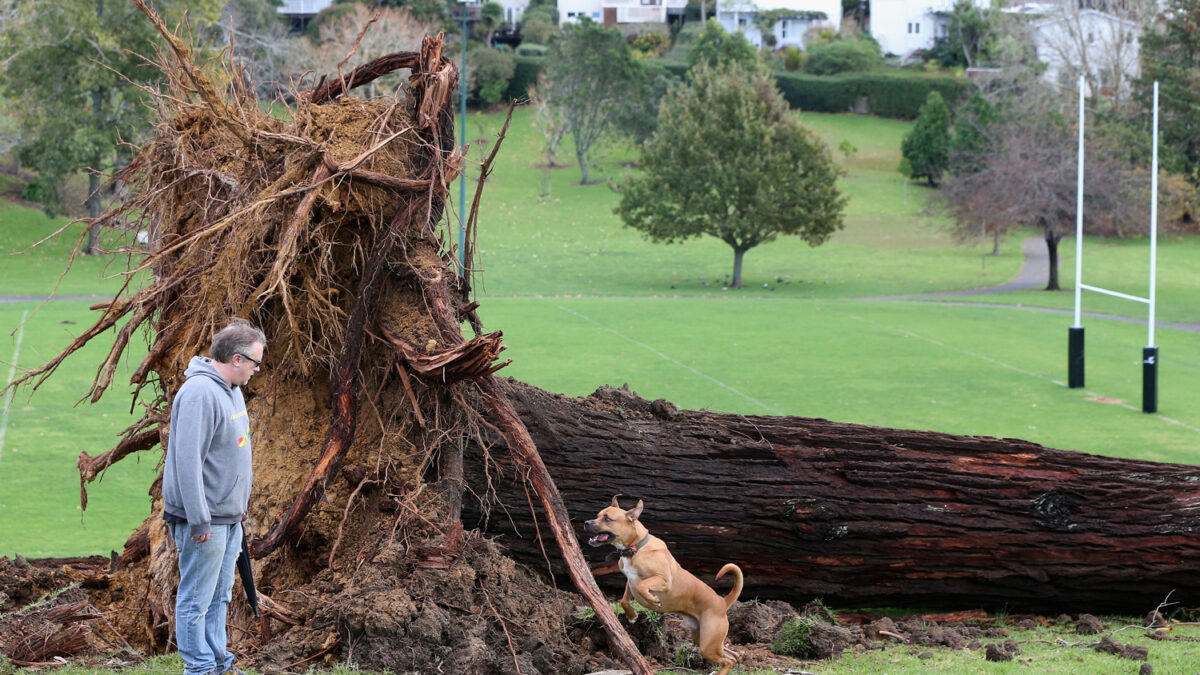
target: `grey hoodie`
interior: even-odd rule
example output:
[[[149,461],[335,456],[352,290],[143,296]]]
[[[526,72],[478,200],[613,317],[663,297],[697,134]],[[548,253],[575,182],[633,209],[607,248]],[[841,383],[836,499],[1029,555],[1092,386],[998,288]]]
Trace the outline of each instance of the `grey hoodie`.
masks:
[[[240,387],[231,387],[213,366],[210,358],[194,356],[185,372],[187,379],[177,394],[172,405],[170,431],[163,480],[164,510],[169,517],[189,522],[191,536],[199,536],[210,532],[212,524],[232,524],[240,521],[247,508],[252,479],[252,460],[248,415]]]

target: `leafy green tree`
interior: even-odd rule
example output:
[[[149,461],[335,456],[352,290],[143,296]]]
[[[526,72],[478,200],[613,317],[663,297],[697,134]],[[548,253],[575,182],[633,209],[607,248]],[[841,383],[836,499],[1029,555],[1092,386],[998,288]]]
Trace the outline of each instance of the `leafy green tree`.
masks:
[[[574,142],[577,158],[581,168],[583,185],[590,184],[588,157],[591,148],[597,140],[610,131],[630,92],[639,90],[645,77],[644,69],[634,56],[628,44],[616,28],[609,28],[585,19],[576,23],[568,23],[550,45],[544,83],[539,89],[553,107],[558,109]]]
[[[657,134],[641,148],[639,164],[643,171],[620,185],[621,201],[616,211],[626,225],[643,232],[650,241],[672,243],[706,235],[722,240],[734,249],[733,287],[741,287],[744,254],[756,246],[773,241],[780,235],[795,235],[817,247],[843,226],[842,213],[846,201],[835,184],[840,173],[827,147],[798,121],[776,88],[772,77],[764,68],[739,65],[711,67],[702,62],[690,71],[687,85],[668,93],[660,108]]]
[[[89,179],[88,214],[94,218],[101,214],[101,173],[111,171],[118,160],[122,142],[136,142],[150,130],[148,96],[138,85],[155,79],[158,73],[141,58],[154,55],[159,39],[152,25],[132,3],[97,0],[57,0],[53,2],[18,2],[0,32],[0,90],[23,133],[17,151],[20,161],[38,175],[28,194],[50,211],[61,207],[60,185],[68,176],[87,171]],[[217,17],[224,3],[217,0],[160,0],[154,3],[169,25],[179,22],[186,8],[193,26],[203,28]],[[99,253],[99,231],[93,227],[86,252]]]
[[[503,25],[504,17],[504,7],[500,3],[493,0],[489,0],[481,5],[480,10],[480,18],[476,25],[476,31],[481,34],[485,45],[492,46],[495,32]]]
[[[1135,97],[1149,114],[1153,105],[1153,83],[1158,80],[1160,89],[1160,150],[1167,168],[1187,174],[1194,184],[1200,184],[1200,4],[1192,0],[1168,0],[1158,25],[1145,31],[1141,39],[1141,76],[1136,82]]]
[[[959,109],[955,117],[952,135],[950,139],[948,168],[955,174],[972,173],[981,170],[981,161],[992,146],[997,125],[1002,119],[1000,111],[977,90]]]
[[[941,95],[936,91],[931,91],[926,101],[920,109],[914,127],[903,137],[901,149],[902,156],[909,161],[912,171],[912,177],[924,177],[930,186],[935,186],[949,165],[950,126],[950,113]]]
[[[539,15],[535,15],[532,17],[524,16],[520,26],[520,33],[522,44],[531,44],[544,45],[548,43],[551,37],[557,33],[558,29],[555,24]]]
[[[720,64],[755,64],[758,58],[757,52],[741,32],[730,34],[713,18],[707,21],[703,32],[693,46],[688,56],[689,66],[694,67],[699,63],[703,63],[714,68]]]
[[[982,7],[971,0],[955,0],[952,10],[947,20],[945,35],[936,40],[933,57],[944,67],[976,67],[988,60],[995,37],[994,18],[996,10],[991,7]]]

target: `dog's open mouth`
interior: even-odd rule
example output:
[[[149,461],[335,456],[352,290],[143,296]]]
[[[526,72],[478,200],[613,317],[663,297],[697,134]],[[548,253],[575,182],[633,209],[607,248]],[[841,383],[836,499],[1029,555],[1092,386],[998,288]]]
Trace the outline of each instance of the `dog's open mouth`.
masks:
[[[593,547],[601,546],[610,542],[614,539],[614,535],[607,532],[601,532],[601,533],[589,539],[588,544]]]

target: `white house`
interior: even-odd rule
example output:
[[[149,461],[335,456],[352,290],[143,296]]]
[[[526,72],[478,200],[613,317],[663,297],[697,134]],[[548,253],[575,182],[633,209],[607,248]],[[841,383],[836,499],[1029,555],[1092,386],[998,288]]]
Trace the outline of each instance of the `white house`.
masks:
[[[906,60],[912,57],[914,52],[932,48],[937,38],[945,36],[947,24],[954,5],[954,0],[871,0],[869,33],[879,42],[884,54],[896,54]],[[979,7],[989,6],[988,0],[973,0]]]
[[[619,24],[646,23],[659,23],[666,24],[668,14],[681,14],[683,9],[687,4],[687,0],[558,0],[557,6],[561,22],[575,22],[585,17],[608,26]]]
[[[836,30],[840,25],[842,17],[842,5],[840,0],[716,0],[716,19],[726,31],[731,33],[737,31],[743,33],[749,42],[757,47],[763,46],[764,36],[754,20],[760,11],[774,11],[778,19],[770,29],[775,38],[775,48],[789,47],[803,47],[803,35],[813,25],[829,25]]]
[[[510,25],[514,25],[519,22],[524,11],[529,6],[529,0],[494,0],[503,6],[504,10],[503,18],[506,23]]]
[[[1098,84],[1103,95],[1121,99],[1129,95],[1130,83],[1139,73],[1140,26],[1137,22],[1093,9],[1081,8],[1074,2],[1057,8],[1043,18],[1035,19],[1031,25],[1031,34],[1038,59],[1047,64],[1045,79],[1053,84],[1074,87],[1080,74],[1089,73],[1085,85],[1086,95],[1091,96],[1091,83]]]
[[[282,0],[282,4],[277,7],[277,12],[288,20],[293,30],[297,32],[303,31],[313,17],[320,12],[333,4],[333,0]]]

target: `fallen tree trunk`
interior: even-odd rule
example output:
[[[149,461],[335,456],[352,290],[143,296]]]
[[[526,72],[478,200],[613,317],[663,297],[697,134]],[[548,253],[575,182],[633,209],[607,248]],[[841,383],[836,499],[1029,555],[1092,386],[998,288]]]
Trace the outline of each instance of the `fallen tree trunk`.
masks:
[[[605,388],[585,399],[567,399],[510,380],[505,387],[561,492],[576,528],[621,492],[629,503],[646,500],[643,522],[669,545],[681,564],[708,579],[726,562],[736,562],[746,574],[743,596],[800,601],[816,596],[835,606],[1007,607],[1039,611],[1142,612],[1173,592],[1172,601],[1200,605],[1200,471],[1199,467],[1104,457],[1046,448],[1024,441],[872,427],[796,417],[753,417],[676,409],[665,401],[648,402],[625,390]],[[468,478],[477,493],[485,494],[488,479],[507,512],[482,515],[477,502],[466,510],[466,526],[478,523],[529,566],[561,574],[561,563],[546,559],[528,512],[523,487],[509,475],[484,476],[477,471]],[[602,580],[611,589],[624,583],[620,574]],[[502,442],[489,452],[503,454]]]

